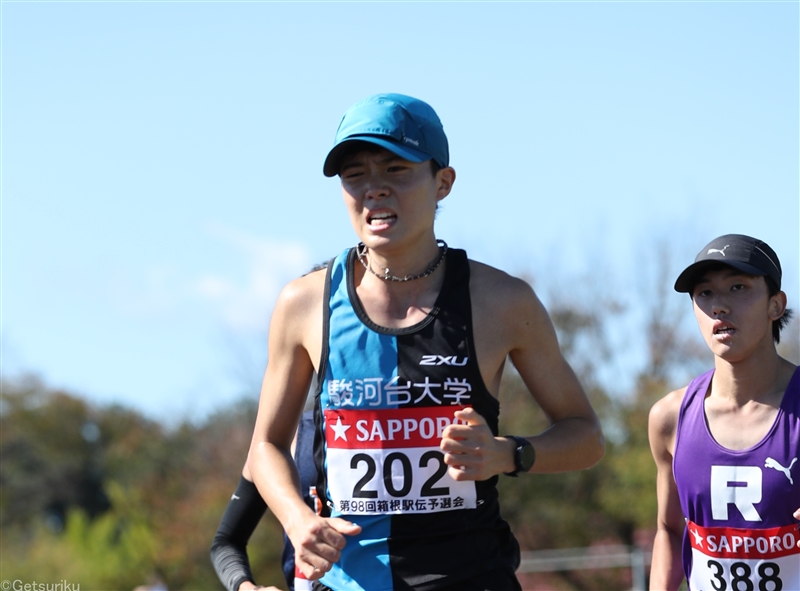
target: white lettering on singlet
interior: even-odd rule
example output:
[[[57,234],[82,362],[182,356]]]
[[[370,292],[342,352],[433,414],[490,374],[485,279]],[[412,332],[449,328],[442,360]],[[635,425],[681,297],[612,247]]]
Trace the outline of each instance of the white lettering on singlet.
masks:
[[[450,366],[465,366],[468,361],[468,357],[464,357],[460,358],[456,356],[428,355],[422,355],[419,365],[430,366],[439,366],[443,365]]]
[[[759,467],[747,466],[712,466],[710,482],[713,520],[728,520],[729,505],[734,504],[745,520],[754,522],[762,520],[754,505],[762,501],[762,472]]]

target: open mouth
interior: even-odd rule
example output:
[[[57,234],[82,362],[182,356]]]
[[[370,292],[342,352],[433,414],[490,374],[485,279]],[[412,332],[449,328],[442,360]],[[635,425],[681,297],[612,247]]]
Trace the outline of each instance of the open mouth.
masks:
[[[395,214],[388,212],[378,212],[368,216],[367,220],[370,225],[383,225],[391,222],[397,219],[397,217]]]
[[[726,324],[727,323],[723,323],[715,326],[714,331],[714,335],[718,335],[722,336],[727,335],[731,335],[735,333],[736,329],[730,325]]]

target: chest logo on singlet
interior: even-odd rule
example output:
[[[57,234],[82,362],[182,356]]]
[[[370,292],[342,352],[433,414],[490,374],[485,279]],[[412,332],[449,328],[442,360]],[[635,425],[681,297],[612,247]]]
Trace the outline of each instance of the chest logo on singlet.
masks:
[[[727,521],[728,517],[729,506],[733,503],[745,520],[755,522],[762,520],[755,506],[762,501],[762,472],[759,467],[751,466],[711,466],[711,475],[710,482],[713,519]]]
[[[465,366],[468,361],[468,357],[459,358],[456,356],[428,355],[423,355],[418,365],[427,366],[439,366],[443,365],[452,366]]]
[[[783,466],[773,458],[767,456],[765,463],[765,467],[772,468],[781,472],[786,476],[792,486],[793,484],[793,480],[790,472],[793,466],[798,459],[794,457],[788,467]]]

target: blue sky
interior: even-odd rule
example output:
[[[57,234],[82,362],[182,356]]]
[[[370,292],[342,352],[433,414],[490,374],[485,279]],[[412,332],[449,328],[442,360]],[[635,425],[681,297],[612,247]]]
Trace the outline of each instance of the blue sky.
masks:
[[[463,3],[143,3],[2,2],[2,372],[9,379],[30,372],[100,403],[120,402],[159,418],[198,417],[255,391],[266,361],[266,333],[272,305],[282,284],[355,243],[336,180],[320,172],[342,113],[355,101],[379,91],[416,95],[434,105],[448,133],[457,181],[437,220],[437,236],[480,260],[531,278],[545,300],[591,298],[592,289],[615,293],[628,305],[626,338],[633,360],[650,295],[641,282],[665,248],[676,273],[714,236],[735,231],[764,238],[781,256],[789,302],[799,308],[800,15],[797,2]]]

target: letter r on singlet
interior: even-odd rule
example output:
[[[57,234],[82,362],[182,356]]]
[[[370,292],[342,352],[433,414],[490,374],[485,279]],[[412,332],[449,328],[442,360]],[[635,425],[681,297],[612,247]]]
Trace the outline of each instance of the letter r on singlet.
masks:
[[[710,483],[713,520],[728,520],[729,505],[734,504],[746,521],[762,521],[754,505],[762,501],[762,473],[760,467],[746,466],[712,466]]]

